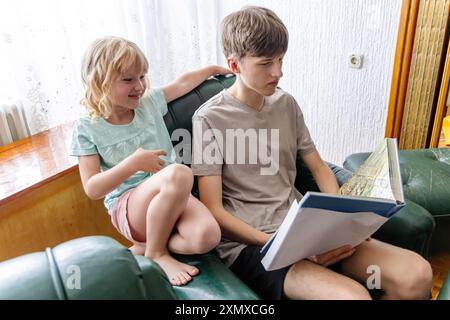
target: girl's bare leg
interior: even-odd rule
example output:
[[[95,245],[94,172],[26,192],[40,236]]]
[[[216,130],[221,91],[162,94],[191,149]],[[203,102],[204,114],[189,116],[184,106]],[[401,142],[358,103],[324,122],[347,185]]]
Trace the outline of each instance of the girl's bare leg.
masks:
[[[220,241],[221,234],[219,225],[218,224],[206,206],[193,196],[191,194],[186,207],[176,224],[174,232],[169,240],[168,246],[171,252],[189,254],[200,254],[208,252],[215,248]]]
[[[142,242],[146,242],[145,256],[152,259],[159,264],[166,273],[171,283],[175,285],[183,285],[190,281],[199,271],[197,268],[180,262],[176,260],[169,254],[167,246],[175,224],[186,207],[190,196],[190,192],[193,182],[193,178],[191,170],[187,167],[182,165],[173,164],[160,171],[134,189],[130,195],[128,203],[128,219],[132,234],[135,240]]]

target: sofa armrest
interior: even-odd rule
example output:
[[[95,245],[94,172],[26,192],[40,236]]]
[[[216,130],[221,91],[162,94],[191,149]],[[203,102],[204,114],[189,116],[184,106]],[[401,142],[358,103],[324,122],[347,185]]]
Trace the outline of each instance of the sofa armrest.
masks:
[[[344,160],[343,165],[344,168],[352,172],[355,172],[362,164],[371,154],[370,152],[366,152],[364,153],[355,153],[349,156]]]
[[[450,167],[450,149],[446,148],[437,148],[433,149],[399,150],[399,158],[403,187],[405,197],[411,200],[425,208],[435,217],[450,216],[450,201],[447,201],[450,194],[450,184],[441,182],[448,180]],[[347,157],[344,162],[343,167],[353,172],[369,157],[371,153],[356,153]]]
[[[0,265],[0,300],[53,300],[64,299],[64,297],[59,297],[52,278],[47,258],[44,252],[37,252],[28,254],[1,262]]]
[[[432,215],[424,208],[410,200],[406,199],[406,206],[400,210],[389,219],[373,236],[375,238],[388,243],[417,252],[427,259],[432,233],[435,227],[435,221]]]
[[[52,249],[48,248],[43,252],[32,253],[0,263],[0,299],[18,299],[83,300],[148,299],[153,290],[164,290],[160,282],[155,282],[150,286],[144,286],[143,276],[138,264],[130,251],[112,238],[101,236],[91,236],[71,240],[58,245]],[[166,294],[165,297],[169,298],[171,296]],[[146,291],[149,287],[152,291]]]
[[[341,186],[351,177],[353,173],[350,171],[346,169],[331,163],[329,163],[327,162],[328,167],[329,166],[333,173],[335,175],[338,182],[339,186]]]
[[[301,159],[297,159],[296,168],[297,166],[297,174],[295,182],[295,186],[298,191],[304,195],[308,191],[313,191],[320,192],[320,191],[316,183],[312,174],[309,169],[304,163]],[[334,164],[326,162],[326,163],[332,171],[334,175],[335,175],[339,185],[340,186],[351,177],[352,174],[353,173],[345,169]]]
[[[66,290],[67,300],[89,300],[102,299],[111,300],[120,299],[147,300],[155,297],[154,290],[160,292],[165,289],[162,285],[165,283],[156,278],[151,285],[151,291],[148,291],[149,285],[145,285],[143,279],[143,273],[131,252],[125,247],[114,239],[103,236],[89,236],[68,241],[61,244],[52,249],[53,255],[58,266],[61,279],[63,283],[71,282],[69,278],[72,274],[65,272],[69,267],[74,265],[79,267],[81,275],[81,286],[80,290]]]

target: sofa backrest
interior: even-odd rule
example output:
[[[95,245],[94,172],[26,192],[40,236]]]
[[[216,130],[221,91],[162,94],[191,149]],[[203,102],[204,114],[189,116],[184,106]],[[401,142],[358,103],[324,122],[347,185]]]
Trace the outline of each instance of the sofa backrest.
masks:
[[[175,100],[168,104],[168,112],[164,118],[168,131],[171,136],[175,129],[187,129],[191,135],[192,133],[192,117],[197,109],[204,103],[212,97],[224,89],[229,87],[235,82],[235,76],[224,76],[218,75],[207,80],[197,87],[185,95]],[[176,145],[177,141],[174,141],[174,145]]]
[[[203,104],[211,98],[223,90],[230,87],[234,82],[236,78],[234,75],[228,76],[217,75],[216,77],[212,77],[201,84],[185,95],[173,101],[168,104],[168,111],[164,118],[166,126],[175,148],[178,143],[189,143],[192,148],[192,118],[196,110]],[[184,138],[179,138],[172,134],[177,129],[186,129],[189,133],[189,141],[180,141]],[[176,150],[178,156],[182,159],[180,162],[190,166],[191,162],[191,154],[186,155],[182,153],[187,150],[182,149],[180,150]],[[199,198],[197,179],[195,176],[192,192],[193,195]],[[186,157],[190,161],[183,161]]]

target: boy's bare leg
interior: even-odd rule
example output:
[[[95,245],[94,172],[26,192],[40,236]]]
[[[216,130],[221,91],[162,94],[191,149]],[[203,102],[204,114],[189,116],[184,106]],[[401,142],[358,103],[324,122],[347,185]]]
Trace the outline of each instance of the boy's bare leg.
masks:
[[[303,260],[296,263],[289,269],[284,282],[284,293],[288,299],[315,300],[324,300],[328,299],[335,300],[370,300],[371,297],[366,289],[358,282],[348,277],[339,274],[323,266],[307,260]]]
[[[168,247],[171,252],[189,254],[201,254],[212,250],[218,245],[221,235],[220,228],[217,222],[203,203],[191,195],[186,206],[186,207],[175,226],[175,231],[169,239]]]
[[[432,271],[429,263],[419,255],[414,252],[404,249],[373,239],[369,241],[365,241],[357,247],[355,253],[348,258],[342,261],[342,273],[364,284],[366,284],[368,278],[377,271],[368,270],[368,266],[373,266],[380,271],[381,280],[380,284],[384,294],[383,299],[429,299],[432,285]]]
[[[180,262],[176,260],[169,254],[167,245],[175,224],[185,208],[189,198],[193,180],[192,172],[188,167],[180,165],[170,165],[142,183],[131,192],[128,203],[128,220],[134,239],[142,242],[146,242],[145,256],[152,259],[160,265],[167,275],[171,283],[175,285],[183,285],[190,281],[199,271],[197,268]]]

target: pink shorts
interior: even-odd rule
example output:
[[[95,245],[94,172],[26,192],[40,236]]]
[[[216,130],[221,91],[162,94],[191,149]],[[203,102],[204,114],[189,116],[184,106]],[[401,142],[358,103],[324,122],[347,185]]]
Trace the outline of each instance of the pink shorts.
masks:
[[[133,189],[130,189],[122,194],[116,201],[113,207],[111,216],[111,220],[113,225],[119,232],[121,234],[127,239],[136,245],[145,246],[145,242],[140,242],[134,239],[133,239],[128,220],[128,209],[127,211],[129,197]]]

